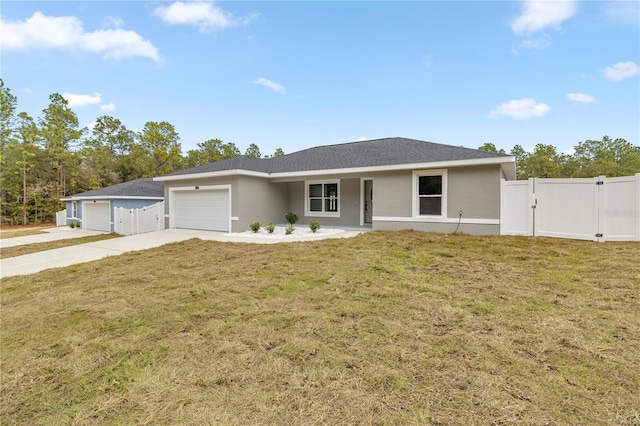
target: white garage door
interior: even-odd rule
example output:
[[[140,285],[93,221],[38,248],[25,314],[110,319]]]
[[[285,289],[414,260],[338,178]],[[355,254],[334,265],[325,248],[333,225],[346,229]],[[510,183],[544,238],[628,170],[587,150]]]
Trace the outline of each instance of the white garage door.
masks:
[[[177,191],[173,192],[171,201],[174,215],[173,224],[175,228],[195,229],[219,231],[229,232],[230,210],[228,189],[198,189],[200,190]]]
[[[110,203],[108,202],[82,202],[82,229],[110,232],[111,230],[110,219]]]

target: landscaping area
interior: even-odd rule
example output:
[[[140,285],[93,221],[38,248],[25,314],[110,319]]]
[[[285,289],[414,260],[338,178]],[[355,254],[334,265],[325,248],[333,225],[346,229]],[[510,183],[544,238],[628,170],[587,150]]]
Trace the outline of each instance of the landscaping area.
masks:
[[[285,424],[545,424],[640,425],[640,243],[600,243],[544,238],[476,236],[372,231],[350,238],[268,245],[191,240],[65,268],[1,280],[0,333],[0,424],[73,425],[168,424],[280,425]]]

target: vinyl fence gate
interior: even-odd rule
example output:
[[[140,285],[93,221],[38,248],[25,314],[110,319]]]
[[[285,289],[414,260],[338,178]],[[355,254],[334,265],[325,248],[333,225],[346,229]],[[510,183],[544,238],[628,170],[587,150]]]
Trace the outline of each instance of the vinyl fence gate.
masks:
[[[550,179],[532,178],[526,181],[501,181],[501,193],[500,234],[508,235],[542,236],[600,241],[640,241],[640,173],[634,176],[610,178],[601,177],[582,179]]]
[[[64,210],[56,212],[56,226],[62,226],[66,225],[66,209],[64,209]]]
[[[164,201],[150,206],[137,209],[114,208],[114,231],[119,234],[124,235],[132,235],[161,230],[164,229]]]

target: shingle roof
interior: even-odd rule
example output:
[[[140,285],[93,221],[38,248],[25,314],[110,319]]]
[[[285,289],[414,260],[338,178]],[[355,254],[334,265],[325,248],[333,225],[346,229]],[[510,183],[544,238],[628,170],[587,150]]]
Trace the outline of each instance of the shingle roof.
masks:
[[[114,198],[123,197],[149,197],[160,198],[164,197],[164,183],[153,181],[153,178],[142,178],[136,180],[130,181],[99,189],[76,194],[68,198],[110,197]]]
[[[446,161],[469,160],[490,158],[509,157],[506,155],[466,148],[404,138],[395,137],[389,138],[322,146],[316,147],[273,158],[263,159],[241,156],[207,164],[194,168],[177,171],[164,176],[171,176],[204,173],[238,169],[268,173],[279,173],[369,167]]]

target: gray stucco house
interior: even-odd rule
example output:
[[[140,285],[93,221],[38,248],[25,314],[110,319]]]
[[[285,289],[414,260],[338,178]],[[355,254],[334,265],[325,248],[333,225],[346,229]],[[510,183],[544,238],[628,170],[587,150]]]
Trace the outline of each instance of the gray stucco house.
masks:
[[[148,206],[164,200],[164,186],[162,182],[157,182],[150,178],[143,178],[77,194],[60,199],[66,203],[66,222],[80,222],[82,229],[114,232],[114,208],[136,209]]]
[[[316,219],[324,226],[366,226],[376,230],[411,229],[440,232],[452,232],[460,220],[460,231],[472,234],[499,234],[500,212],[500,179],[515,180],[515,162],[513,156],[397,137],[316,147],[278,157],[264,159],[241,156],[153,178],[164,185],[165,211],[165,227],[237,232],[248,229],[249,224],[256,221],[283,223],[285,212],[294,211],[300,216],[299,225]]]

